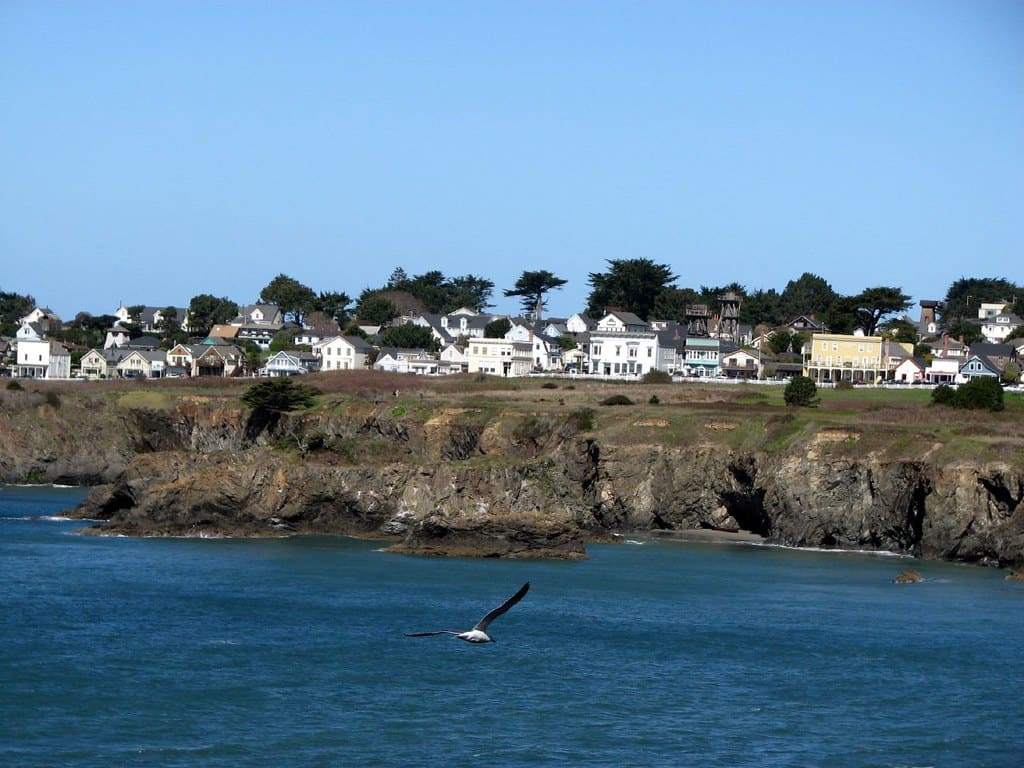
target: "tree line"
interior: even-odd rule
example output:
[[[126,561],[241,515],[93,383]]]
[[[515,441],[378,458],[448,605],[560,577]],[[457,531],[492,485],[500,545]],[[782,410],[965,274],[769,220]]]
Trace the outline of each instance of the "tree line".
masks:
[[[838,294],[824,277],[808,272],[787,282],[783,289],[747,289],[739,283],[718,286],[680,287],[671,266],[643,258],[607,260],[606,270],[588,274],[589,291],[585,312],[597,318],[610,308],[630,312],[645,320],[657,319],[686,323],[688,308],[701,304],[713,313],[719,310],[722,297],[732,292],[740,299],[740,321],[752,326],[777,327],[801,315],[812,317],[836,333],[849,333],[859,329],[871,336],[885,323],[889,333],[900,340],[916,340],[916,327],[895,318],[913,307],[911,299],[899,286],[871,286],[854,295]],[[364,289],[355,301],[343,291],[316,290],[283,273],[273,278],[260,292],[259,302],[277,305],[287,320],[300,325],[330,320],[355,333],[355,323],[380,325],[399,316],[425,313],[446,314],[464,306],[481,313],[491,307],[495,286],[491,280],[471,274],[449,277],[437,269],[411,276],[398,266],[382,286]],[[947,332],[968,342],[980,339],[976,313],[982,303],[1006,303],[1015,314],[1024,316],[1024,288],[1004,278],[961,278],[953,282],[937,307],[938,318]],[[167,344],[206,334],[218,323],[228,323],[239,314],[239,304],[226,297],[201,294],[192,297],[188,307],[189,327],[183,330],[177,323],[173,306],[163,310],[161,334]],[[538,322],[543,318],[549,294],[569,282],[547,270],[524,271],[512,287],[503,290],[503,296],[520,298],[522,314]],[[117,318],[80,312],[63,330],[66,341],[93,347]],[[0,334],[11,336],[17,331],[17,320],[36,306],[33,296],[0,291]],[[137,318],[143,307],[128,307],[129,314]]]

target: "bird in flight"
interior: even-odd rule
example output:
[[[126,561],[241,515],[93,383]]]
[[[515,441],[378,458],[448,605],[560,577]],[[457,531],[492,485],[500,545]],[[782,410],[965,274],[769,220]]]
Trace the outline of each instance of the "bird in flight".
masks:
[[[408,637],[419,637],[446,634],[450,634],[461,640],[472,643],[482,643],[495,642],[491,636],[485,631],[492,621],[505,613],[525,596],[531,585],[527,581],[518,591],[499,606],[489,612],[471,629],[466,631],[454,630],[444,630],[413,633],[404,633]]]

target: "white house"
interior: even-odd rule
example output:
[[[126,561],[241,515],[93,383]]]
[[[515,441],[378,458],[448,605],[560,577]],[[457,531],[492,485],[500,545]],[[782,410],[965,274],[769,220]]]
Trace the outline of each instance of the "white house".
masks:
[[[116,347],[122,347],[127,346],[131,338],[130,332],[119,324],[115,324],[111,328],[107,330],[104,345],[104,349],[110,349]]]
[[[608,376],[639,376],[656,367],[658,359],[658,334],[635,314],[617,311],[609,313],[599,321],[589,337],[590,373]]]
[[[1007,305],[1007,302],[982,302],[979,307],[977,316],[979,320],[984,320],[995,317],[1004,313]]]
[[[969,346],[958,339],[953,339],[947,334],[943,334],[941,339],[931,344],[932,354],[936,357],[957,359],[962,362],[969,356]]]
[[[144,377],[149,378],[163,378],[167,364],[167,357],[166,352],[153,350],[132,350],[123,356],[116,364],[116,370],[119,376],[126,378]]]
[[[294,344],[298,346],[307,346],[311,347],[315,344],[323,340],[339,335],[341,331],[339,325],[335,322],[307,326],[297,333],[294,339]]]
[[[102,349],[91,349],[81,357],[79,367],[82,375],[92,379],[115,377],[117,365],[123,357],[128,354],[128,350],[106,347]]]
[[[453,339],[463,336],[474,338],[483,338],[485,326],[499,316],[483,315],[464,307],[440,317],[440,324],[443,330]]]
[[[585,333],[595,329],[598,323],[586,313],[575,313],[565,321],[565,326],[568,333],[576,334]]]
[[[42,341],[45,337],[45,332],[40,324],[34,321],[23,321],[16,332],[15,338],[20,342],[24,340],[33,341]]]
[[[424,349],[405,349],[393,348],[382,348],[373,366],[374,370],[420,375],[437,375],[439,371],[439,361]]]
[[[36,325],[44,335],[50,331],[60,329],[63,324],[61,319],[52,309],[36,307],[25,316],[18,319],[19,325],[26,323],[31,323]]]
[[[143,306],[137,316],[133,318],[130,314],[128,308],[122,305],[115,310],[114,316],[118,318],[118,323],[136,322],[144,332],[153,332],[161,330],[164,310],[169,307]],[[175,314],[174,321],[178,327],[187,327],[187,309],[174,307]]]
[[[895,366],[894,371],[893,380],[896,382],[913,384],[924,381],[927,370],[926,364],[921,359],[912,357],[906,357]]]
[[[464,349],[453,343],[451,343],[442,348],[439,354],[439,373],[461,373],[468,371],[468,358]]]
[[[268,358],[262,372],[271,377],[279,377],[305,374],[318,369],[320,360],[311,352],[293,351],[279,351]]]
[[[236,325],[276,325],[280,326],[284,324],[284,317],[279,307],[273,304],[253,304],[241,308],[239,314],[231,324]]]
[[[322,371],[356,370],[364,370],[368,367],[366,362],[368,354],[372,351],[372,347],[362,339],[356,336],[337,336],[322,340],[313,346],[313,352],[321,361],[320,367]]]
[[[23,339],[18,341],[15,372],[16,376],[26,378],[70,378],[70,354],[68,350],[55,340],[46,340]]]
[[[720,367],[722,374],[729,378],[744,379],[758,379],[763,378],[762,374],[764,357],[761,353],[743,348],[738,348],[721,356]]]
[[[981,334],[988,343],[1002,343],[1018,328],[1024,323],[1018,316],[1006,313],[999,313],[983,320],[980,327]]]
[[[960,366],[962,361],[956,358],[950,357],[946,358],[938,357],[933,357],[925,371],[924,377],[926,382],[930,384],[951,384],[955,382],[959,373]]]
[[[562,366],[561,359],[561,348],[555,340],[534,332],[533,328],[522,322],[515,322],[506,334],[505,338],[514,341],[530,344],[532,348],[532,366],[534,370],[561,370]]]
[[[195,360],[205,351],[206,347],[200,344],[177,344],[166,353],[167,362],[169,367],[181,372],[190,376],[195,375]]]

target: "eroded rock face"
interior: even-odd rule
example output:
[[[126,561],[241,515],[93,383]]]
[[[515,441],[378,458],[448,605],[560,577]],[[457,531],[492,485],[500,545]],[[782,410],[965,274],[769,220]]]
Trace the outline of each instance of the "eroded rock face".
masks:
[[[77,514],[107,520],[102,531],[144,535],[228,535],[341,534],[382,537],[403,552],[514,557],[533,556],[580,557],[585,539],[635,531],[704,529],[751,532],[784,545],[880,549],[938,558],[1024,567],[1024,461],[945,464],[835,455],[815,439],[780,452],[734,450],[712,445],[672,446],[580,431],[550,415],[499,417],[488,422],[465,410],[439,411],[426,422],[402,421],[385,409],[283,415],[254,432],[249,417],[239,409],[185,400],[174,408],[117,410],[75,422],[64,410],[39,405],[21,421],[0,412],[0,475],[6,482],[23,482],[27,472],[39,482],[73,481],[99,483]]]
[[[1022,476],[1001,465],[942,471],[921,463],[826,461],[764,455],[723,455],[644,446],[603,448],[580,439],[543,458],[520,462],[397,462],[379,465],[327,466],[266,449],[203,455],[183,451],[140,454],[114,484],[95,489],[78,513],[107,520],[106,531],[143,535],[279,535],[284,532],[377,536],[390,540],[403,552],[521,557],[532,554],[575,558],[583,553],[583,539],[615,532],[702,529],[751,532],[785,545],[877,549],[941,558],[1012,565],[1024,562],[1024,507],[1015,495]]]

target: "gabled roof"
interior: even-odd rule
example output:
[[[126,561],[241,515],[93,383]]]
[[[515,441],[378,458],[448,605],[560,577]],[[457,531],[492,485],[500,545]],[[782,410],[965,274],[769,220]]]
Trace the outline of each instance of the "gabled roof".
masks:
[[[96,354],[103,358],[109,364],[115,364],[128,355],[130,351],[124,348],[113,347],[104,349],[93,348],[87,351],[82,357],[85,357],[91,354]]]
[[[922,371],[924,371],[927,367],[927,363],[922,358],[916,357],[905,357],[897,367],[901,367],[905,365],[910,364]]]
[[[616,317],[619,321],[628,326],[640,325],[647,326],[647,323],[634,313],[618,310],[613,310],[608,312],[602,320],[606,318],[609,315]]]
[[[226,339],[232,339],[236,338],[240,329],[240,326],[227,324],[215,324],[211,329],[208,336]]]
[[[997,360],[984,355],[972,354],[960,365],[960,370],[964,371],[972,362],[977,361],[994,375],[997,376],[1002,373],[1003,367]]]
[[[728,351],[723,350],[722,354],[723,358],[727,356],[737,356],[746,355],[756,359],[766,359],[769,357],[763,353],[759,353],[757,349],[735,345],[730,342],[724,342],[734,348],[728,349]]]
[[[350,343],[355,348],[357,352],[366,353],[373,351],[373,346],[359,336],[343,336],[342,338]]]
[[[314,350],[320,349],[336,341],[342,341],[353,347],[357,353],[367,353],[373,350],[373,346],[360,337],[353,335],[336,335],[322,340],[312,346]]]
[[[812,316],[806,315],[798,315],[785,323],[779,328],[797,328],[815,330],[823,330],[825,325]]]
[[[429,354],[425,349],[419,348],[406,348],[384,347],[379,350],[378,361],[383,357],[388,356],[398,360],[400,356],[404,358],[411,358],[421,357]]]
[[[133,357],[138,357],[150,363],[157,362],[166,362],[166,353],[158,350],[137,349],[131,350],[121,350],[125,352],[118,362],[118,364]]]
[[[307,364],[317,362],[319,358],[308,350],[294,350],[282,350],[275,353],[267,359],[267,363],[277,358],[285,358],[299,364]]]
[[[1016,356],[1016,348],[1013,344],[1007,343],[996,344],[990,343],[979,342],[970,345],[969,349],[971,355],[977,355],[983,357],[993,357],[991,358],[1003,357],[1012,358]]]

